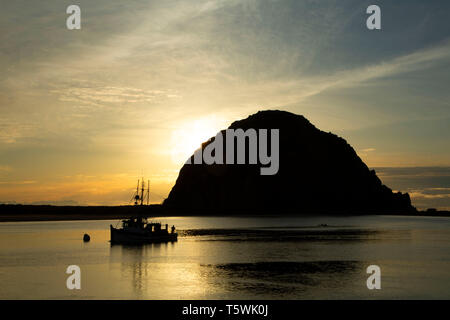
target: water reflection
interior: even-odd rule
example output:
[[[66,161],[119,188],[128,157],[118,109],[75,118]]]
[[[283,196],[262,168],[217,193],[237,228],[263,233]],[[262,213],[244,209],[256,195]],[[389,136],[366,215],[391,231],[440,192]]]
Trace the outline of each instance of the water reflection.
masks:
[[[169,244],[165,243],[153,243],[155,244],[133,245],[124,245],[110,244],[110,261],[115,262],[119,261],[120,265],[120,271],[123,276],[128,279],[131,279],[132,286],[135,294],[139,297],[144,297],[149,290],[149,279],[152,275],[152,262],[163,256],[167,256],[167,247],[175,245],[173,243]]]
[[[318,288],[330,290],[344,290],[359,280],[363,285],[363,274],[366,264],[360,261],[312,261],[296,262],[274,261],[272,262],[242,263],[233,263],[213,265],[204,265],[203,267],[208,270],[210,278],[219,279],[228,279],[221,284],[227,291],[234,292],[241,295],[268,298],[275,296],[279,297],[299,298],[306,296],[313,298],[317,298],[314,293]]]
[[[372,229],[349,229],[279,230],[265,228],[261,229],[187,229],[182,232],[178,243],[152,244],[138,246],[114,245],[109,249],[112,261],[120,264],[120,272],[123,279],[131,283],[134,293],[140,298],[154,299],[159,297],[188,299],[205,298],[264,298],[283,297],[288,298],[317,297],[319,291],[328,289],[345,290],[357,283],[365,285],[365,268],[370,264],[363,259],[363,244],[386,238],[387,231]],[[345,246],[346,250],[343,258],[342,251],[336,246]],[[316,260],[325,257],[332,260]],[[360,258],[352,260],[356,255]]]
[[[362,229],[356,228],[347,229],[339,228],[307,228],[291,227],[286,229],[282,228],[278,228],[264,227],[265,228],[233,229],[188,229],[179,231],[180,236],[189,237],[196,237],[196,240],[219,241],[260,241],[265,242],[269,241],[286,242],[317,241],[335,241],[356,240],[365,241],[373,239],[380,239],[385,236],[383,235],[391,231],[378,229],[370,229],[366,228]],[[406,234],[409,231],[402,231]]]

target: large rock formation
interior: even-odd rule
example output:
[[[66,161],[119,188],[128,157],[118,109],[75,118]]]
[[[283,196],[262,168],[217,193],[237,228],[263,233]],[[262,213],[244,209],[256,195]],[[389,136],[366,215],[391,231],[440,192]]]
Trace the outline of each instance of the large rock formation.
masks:
[[[302,116],[282,111],[261,111],[245,119],[234,122],[229,129],[279,129],[280,145],[279,157],[280,161],[279,170],[276,175],[260,175],[260,165],[184,164],[176,182],[164,204],[165,208],[174,208],[189,211],[208,212],[212,214],[237,212],[282,214],[286,213],[305,214],[318,212],[325,213],[402,213],[414,211],[408,194],[395,193],[381,182],[374,171],[369,169],[345,140],[331,133],[327,133],[318,129]],[[213,138],[201,145],[203,149],[215,139]]]

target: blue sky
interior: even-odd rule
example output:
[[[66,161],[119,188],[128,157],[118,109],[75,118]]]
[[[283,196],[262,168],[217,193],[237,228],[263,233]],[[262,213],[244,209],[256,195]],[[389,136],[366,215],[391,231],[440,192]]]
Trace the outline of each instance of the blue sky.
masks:
[[[5,2],[0,13],[0,154],[0,201],[74,201],[92,204],[124,202],[138,177],[143,174],[152,180],[155,203],[167,196],[181,165],[199,141],[205,140],[234,121],[262,109],[281,109],[304,115],[321,130],[334,132],[346,139],[370,167],[409,167],[413,176],[417,167],[439,167],[435,185],[442,185],[438,177],[447,177],[450,160],[450,90],[450,3],[446,1],[283,1],[245,0],[145,1],[93,0],[76,2],[81,8],[81,30],[66,30],[66,8],[72,1],[18,1]],[[366,28],[366,9],[371,3],[381,6],[382,30],[371,31]],[[426,199],[426,206],[450,207],[450,184],[445,181],[439,200]],[[383,181],[399,191],[413,188],[418,202],[427,191],[392,180],[386,174]]]

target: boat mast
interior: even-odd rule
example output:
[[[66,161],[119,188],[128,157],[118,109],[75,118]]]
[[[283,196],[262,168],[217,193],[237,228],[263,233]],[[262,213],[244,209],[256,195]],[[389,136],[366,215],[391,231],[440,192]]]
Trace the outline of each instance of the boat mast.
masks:
[[[143,205],[144,197],[144,181],[142,177],[142,181],[141,194],[141,205]]]
[[[149,205],[149,194],[150,182],[148,179],[147,190],[147,205]]]
[[[136,194],[134,198],[135,202],[135,206],[136,205],[138,204],[139,196],[139,178],[138,180],[136,192]]]

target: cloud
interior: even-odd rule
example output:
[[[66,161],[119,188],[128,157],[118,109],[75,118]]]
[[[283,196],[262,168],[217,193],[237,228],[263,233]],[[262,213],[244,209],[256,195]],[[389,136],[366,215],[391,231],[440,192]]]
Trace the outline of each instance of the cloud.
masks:
[[[117,104],[147,103],[145,104],[163,103],[169,99],[176,99],[181,97],[175,92],[160,90],[146,90],[130,87],[96,86],[91,86],[89,87],[74,87],[57,90],[52,90],[51,93],[59,94],[59,101],[72,102],[102,107],[101,106],[108,103]]]
[[[8,172],[12,171],[12,168],[9,166],[4,165],[0,165],[0,172]]]
[[[413,204],[420,209],[433,207],[447,211],[450,207],[450,167],[383,167],[381,168],[375,168],[377,174],[383,182],[385,184],[395,190],[399,190],[410,194]]]
[[[311,76],[300,80],[269,83],[263,86],[265,89],[288,94],[284,96],[288,99],[279,103],[289,104],[294,102],[298,102],[308,97],[320,94],[329,89],[340,88],[355,88],[374,80],[388,77],[397,76],[406,73],[413,72],[429,68],[443,60],[450,58],[450,42],[446,41],[444,44],[433,47],[395,58],[391,60],[359,68],[346,70],[323,76]]]
[[[382,176],[400,178],[409,178],[413,179],[418,178],[437,178],[450,177],[450,167],[379,167],[376,168],[378,175]]]
[[[25,180],[23,181],[0,181],[0,184],[3,185],[7,185],[11,186],[16,185],[26,185],[35,184],[38,182],[34,180]]]
[[[13,144],[18,140],[25,137],[32,135],[34,131],[36,126],[31,123],[27,123],[27,121],[20,121],[13,119],[9,119],[6,117],[2,118],[4,119],[0,119],[0,144]]]
[[[433,207],[442,210],[450,210],[450,188],[442,189],[438,191],[434,188],[425,188],[427,189],[411,190],[410,195],[414,205],[420,209],[424,209]]]

